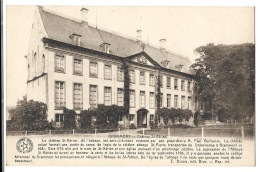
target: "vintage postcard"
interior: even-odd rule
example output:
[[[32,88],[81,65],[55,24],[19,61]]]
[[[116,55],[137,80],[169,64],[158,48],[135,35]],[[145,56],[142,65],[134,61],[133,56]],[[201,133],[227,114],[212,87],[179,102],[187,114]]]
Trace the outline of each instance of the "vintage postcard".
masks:
[[[52,6],[45,5],[25,6],[7,5],[6,10],[6,116],[6,166],[13,166],[212,166],[255,166],[255,58],[254,7],[223,7],[131,6]]]

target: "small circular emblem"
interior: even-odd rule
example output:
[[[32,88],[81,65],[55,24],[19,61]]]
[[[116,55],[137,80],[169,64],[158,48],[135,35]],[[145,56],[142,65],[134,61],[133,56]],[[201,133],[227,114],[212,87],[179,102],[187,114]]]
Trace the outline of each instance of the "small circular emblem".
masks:
[[[27,153],[32,151],[33,149],[33,141],[32,143],[31,139],[24,137],[20,139],[19,139],[16,144],[17,151],[23,153]]]

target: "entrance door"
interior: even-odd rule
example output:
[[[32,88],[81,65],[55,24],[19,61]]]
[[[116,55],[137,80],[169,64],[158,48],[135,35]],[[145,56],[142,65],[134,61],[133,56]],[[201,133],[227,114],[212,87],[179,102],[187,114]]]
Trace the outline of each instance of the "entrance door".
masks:
[[[146,128],[147,126],[147,111],[145,110],[139,110],[137,113],[137,125],[138,127],[142,127]]]

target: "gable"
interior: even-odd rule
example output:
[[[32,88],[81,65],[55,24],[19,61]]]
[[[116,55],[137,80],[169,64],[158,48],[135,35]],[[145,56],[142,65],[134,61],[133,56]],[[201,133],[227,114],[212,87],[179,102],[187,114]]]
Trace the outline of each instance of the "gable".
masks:
[[[129,59],[134,62],[150,66],[155,67],[160,67],[160,65],[156,62],[149,56],[144,52],[142,52],[137,54],[127,57],[129,58],[127,59]]]

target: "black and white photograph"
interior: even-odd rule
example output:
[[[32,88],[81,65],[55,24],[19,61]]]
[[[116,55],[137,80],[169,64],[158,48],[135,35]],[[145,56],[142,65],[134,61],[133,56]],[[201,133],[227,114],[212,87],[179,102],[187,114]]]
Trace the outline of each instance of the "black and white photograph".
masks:
[[[255,100],[255,8],[250,6],[106,6],[82,5],[6,5],[6,60],[6,104],[5,108],[6,160],[7,166],[126,166],[255,166],[255,127],[256,123]]]

